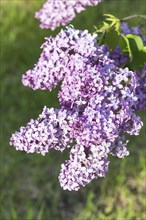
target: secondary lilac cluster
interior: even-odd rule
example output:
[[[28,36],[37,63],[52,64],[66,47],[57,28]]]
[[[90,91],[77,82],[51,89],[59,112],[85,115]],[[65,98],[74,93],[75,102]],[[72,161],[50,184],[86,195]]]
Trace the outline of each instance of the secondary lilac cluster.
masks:
[[[53,30],[61,25],[65,25],[69,23],[75,17],[77,13],[79,13],[84,10],[89,6],[93,6],[97,5],[102,1],[100,0],[47,0],[47,1],[43,6],[43,8],[36,12],[35,16],[39,21],[40,19],[40,27],[43,28],[49,28]]]
[[[141,37],[143,41],[143,43],[146,47],[146,37],[143,32],[144,32],[143,28],[138,27],[140,26],[129,27],[129,26],[126,22],[122,22],[121,25],[121,30],[125,35],[130,34],[136,35]]]
[[[23,83],[33,89],[43,89],[50,90],[56,86],[62,80],[61,88],[58,95],[61,107],[60,109],[49,109],[45,107],[38,119],[32,120],[24,127],[20,128],[20,131],[12,135],[10,144],[15,146],[17,150],[22,150],[31,153],[37,152],[43,155],[53,149],[62,151],[74,144],[70,152],[70,158],[65,163],[61,165],[61,171],[59,177],[60,185],[66,190],[77,190],[82,186],[84,186],[92,180],[96,178],[105,176],[108,170],[110,154],[119,158],[126,157],[129,153],[126,146],[128,142],[123,134],[138,135],[143,123],[140,119],[134,112],[139,101],[137,89],[138,89],[137,74],[127,68],[123,69],[117,66],[117,60],[110,59],[110,52],[106,46],[98,46],[96,40],[96,35],[92,35],[86,31],[75,30],[72,26],[61,31],[55,38],[47,38],[42,47],[42,53],[38,62],[33,69],[28,71],[23,77]]]

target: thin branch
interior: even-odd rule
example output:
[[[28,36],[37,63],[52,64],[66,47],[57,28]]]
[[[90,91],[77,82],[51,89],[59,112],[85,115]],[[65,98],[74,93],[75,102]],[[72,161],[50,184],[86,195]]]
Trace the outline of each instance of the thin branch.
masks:
[[[134,18],[138,18],[138,17],[146,19],[146,15],[130,15],[132,16],[128,16],[124,18],[120,19],[121,22],[126,20]]]
[[[106,31],[104,31],[101,36],[98,42],[98,45],[100,45],[102,41],[102,40],[104,37],[106,33]]]

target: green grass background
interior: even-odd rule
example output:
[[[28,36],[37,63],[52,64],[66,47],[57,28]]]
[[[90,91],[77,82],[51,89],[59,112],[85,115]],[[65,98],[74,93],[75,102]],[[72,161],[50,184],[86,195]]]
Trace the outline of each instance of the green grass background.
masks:
[[[62,153],[52,151],[44,157],[37,154],[27,154],[24,152],[19,152],[9,145],[9,141],[11,134],[18,130],[20,126],[24,125],[32,118],[36,119],[42,111],[43,106],[54,107],[58,107],[57,93],[57,89],[50,93],[47,91],[34,91],[22,85],[21,81],[21,77],[24,72],[32,67],[39,57],[41,51],[40,47],[43,42],[45,36],[55,35],[59,32],[60,28],[53,32],[49,30],[41,30],[39,27],[39,22],[34,19],[34,12],[41,7],[43,1],[27,0],[1,0],[0,4],[1,17],[0,19],[1,43],[1,125],[1,209],[0,214],[1,220],[146,220],[146,181],[145,158],[146,154],[145,147],[146,142],[145,137],[146,126],[143,127],[139,136],[135,137],[130,137],[130,142],[128,146],[131,155],[122,160],[111,157],[110,170],[105,178],[99,178],[77,192],[73,192],[63,191],[60,187],[58,180],[60,165],[64,160],[68,158],[69,150]],[[146,14],[146,4],[144,0],[107,0],[96,7],[91,7],[86,11],[78,15],[72,22],[76,28],[88,29],[93,32],[93,25],[99,24],[102,19],[104,13],[110,13],[122,18],[134,14]],[[132,24],[137,24],[142,20],[134,19],[129,21]],[[140,114],[144,123],[146,122],[144,112],[138,114]]]

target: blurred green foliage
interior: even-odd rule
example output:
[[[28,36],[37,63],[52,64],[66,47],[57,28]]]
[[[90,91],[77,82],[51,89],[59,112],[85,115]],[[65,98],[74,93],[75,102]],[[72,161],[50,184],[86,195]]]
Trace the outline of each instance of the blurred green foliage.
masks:
[[[101,220],[142,220],[146,219],[146,203],[145,198],[146,194],[145,187],[146,180],[145,161],[145,126],[138,137],[130,137],[129,148],[130,152],[130,156],[122,160],[111,157],[110,171],[105,178],[99,178],[77,192],[73,192],[63,191],[60,187],[57,177],[59,173],[61,163],[68,158],[68,149],[62,154],[58,152],[51,152],[44,157],[37,154],[27,154],[23,152],[18,152],[13,148],[9,146],[9,141],[11,134],[21,126],[26,124],[32,118],[37,118],[44,105],[57,107],[59,104],[57,98],[57,89],[50,93],[46,91],[34,91],[23,86],[21,82],[21,77],[24,72],[32,67],[37,60],[41,51],[40,47],[43,42],[45,36],[54,35],[59,32],[60,28],[53,32],[49,30],[41,30],[39,27],[39,22],[34,19],[34,12],[41,7],[44,1],[26,0],[1,0],[1,19],[0,23],[1,27],[1,100],[1,173],[1,210],[0,214],[1,220]],[[93,26],[100,22],[103,18],[103,14],[108,13],[121,18],[134,14],[145,14],[144,0],[138,0],[122,0],[116,1],[108,0],[95,7],[91,7],[77,16],[72,23],[77,28],[85,28],[94,31]],[[129,20],[131,24],[138,24],[140,19]],[[143,121],[146,122],[143,111],[141,115]]]

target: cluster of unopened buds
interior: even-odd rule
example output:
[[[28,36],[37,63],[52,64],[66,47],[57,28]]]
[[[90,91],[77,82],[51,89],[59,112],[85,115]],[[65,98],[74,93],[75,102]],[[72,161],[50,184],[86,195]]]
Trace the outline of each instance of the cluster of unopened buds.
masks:
[[[127,59],[118,48],[111,52],[107,46],[98,46],[95,34],[91,34],[86,30],[76,30],[73,26],[69,26],[63,30],[54,38],[50,37],[46,38],[46,42],[42,46],[42,52],[38,61],[34,68],[28,71],[23,75],[22,80],[23,84],[35,90],[38,89],[51,91],[58,83],[62,83],[58,96],[60,104],[60,109],[50,108],[44,107],[43,111],[36,120],[31,120],[25,127],[21,127],[19,131],[11,136],[10,144],[15,146],[16,150],[26,151],[28,153],[40,153],[44,155],[53,149],[62,151],[67,148],[71,148],[69,159],[62,164],[59,179],[61,187],[65,190],[77,190],[82,186],[84,186],[92,180],[98,177],[104,177],[108,171],[109,163],[109,154],[121,158],[130,154],[126,147],[128,140],[126,140],[125,134],[134,135],[138,135],[143,123],[134,111],[144,108],[146,104],[144,101],[145,97],[145,92],[140,84],[140,74],[129,70],[128,68],[122,68]],[[143,72],[146,70],[144,66]]]

